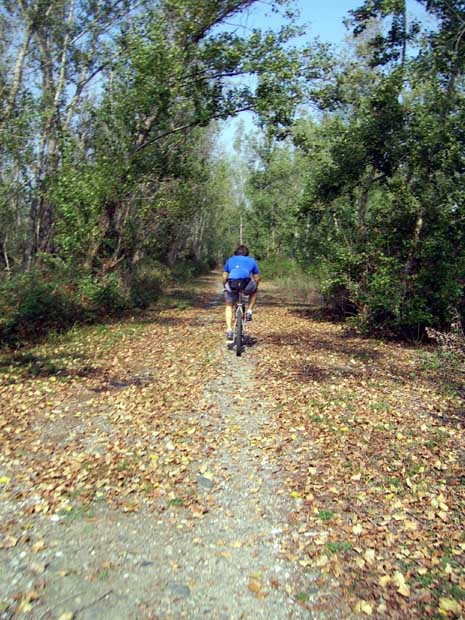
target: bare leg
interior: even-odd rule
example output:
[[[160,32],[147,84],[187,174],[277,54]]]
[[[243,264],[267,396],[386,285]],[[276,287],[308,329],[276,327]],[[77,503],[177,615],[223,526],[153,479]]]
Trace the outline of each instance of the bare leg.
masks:
[[[248,305],[248,310],[253,310],[256,303],[257,293],[255,292],[249,296]]]
[[[225,316],[227,327],[228,330],[232,330],[233,314],[233,304],[231,303],[226,302],[225,312]]]

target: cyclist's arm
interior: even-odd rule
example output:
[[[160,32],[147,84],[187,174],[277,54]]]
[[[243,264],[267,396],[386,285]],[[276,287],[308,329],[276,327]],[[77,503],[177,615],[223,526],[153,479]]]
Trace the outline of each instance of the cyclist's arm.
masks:
[[[253,267],[251,271],[251,274],[258,287],[258,285],[260,281],[260,275],[258,265],[254,260],[254,264]]]
[[[229,272],[224,271],[222,276],[222,280],[224,286],[225,285],[229,277]]]

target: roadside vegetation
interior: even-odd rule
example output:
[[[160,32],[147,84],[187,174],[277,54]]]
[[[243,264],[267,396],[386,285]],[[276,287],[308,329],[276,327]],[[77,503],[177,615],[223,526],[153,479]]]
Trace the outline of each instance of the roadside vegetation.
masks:
[[[222,263],[241,235],[264,265],[282,265],[283,279],[301,285],[305,296],[315,285],[328,306],[362,332],[421,339],[427,328],[448,329],[454,315],[463,316],[464,254],[464,64],[463,9],[454,2],[417,0],[413,18],[404,2],[364,2],[348,16],[350,39],[339,54],[320,41],[309,41],[290,0],[274,0],[269,9],[281,14],[283,27],[250,31],[232,24],[260,4],[257,0],[222,0],[214,3],[189,0],[106,0],[96,3],[85,0],[57,0],[47,4],[40,2],[2,3],[0,65],[2,108],[0,119],[0,338],[14,343],[32,334],[146,305],[158,296],[168,273],[189,275]],[[219,123],[245,110],[254,111],[261,131],[248,132],[242,127],[235,141],[235,156],[218,148]]]

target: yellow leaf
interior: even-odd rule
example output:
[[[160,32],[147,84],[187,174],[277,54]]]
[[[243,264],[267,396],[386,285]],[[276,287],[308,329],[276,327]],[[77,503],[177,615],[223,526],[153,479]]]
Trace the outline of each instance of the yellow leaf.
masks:
[[[1,485],[5,485],[9,483],[10,482],[10,478],[7,476],[1,476],[0,479],[0,483]]]
[[[32,550],[36,553],[37,553],[45,548],[45,544],[44,540],[40,540],[33,544],[32,546]]]
[[[24,601],[21,601],[17,609],[17,613],[26,614],[24,613],[29,613],[32,609],[32,605],[27,601],[23,600]]]
[[[375,549],[371,549],[371,548],[366,550],[364,556],[366,560],[369,564],[372,564],[374,562],[375,558]]]
[[[412,531],[416,531],[418,528],[417,522],[409,520],[407,520],[404,522],[404,526],[406,530]]]
[[[250,578],[248,583],[248,587],[249,591],[253,593],[257,598],[263,598],[267,595],[263,592],[262,587],[262,585],[260,581],[254,578]]]
[[[58,620],[73,620],[74,616],[74,613],[70,611],[66,611],[68,612],[65,612],[59,616]]]
[[[307,567],[312,565],[312,562],[309,560],[299,560],[299,565],[303,567]]]
[[[233,557],[232,556],[231,552],[223,551],[225,552],[221,552],[217,553],[217,557],[229,558]]]
[[[366,601],[362,600],[361,600],[356,604],[355,608],[355,612],[358,613],[363,613],[367,615],[372,615],[373,609],[372,605]]]
[[[404,584],[400,586],[397,591],[398,593],[405,597],[409,597],[410,595],[410,589],[408,585],[406,584]]]
[[[329,563],[329,559],[327,555],[321,555],[316,562],[316,564],[318,567],[322,567],[328,564]]]
[[[397,585],[399,589],[406,585],[404,575],[400,572],[395,572],[392,578],[392,581]]]
[[[360,524],[356,524],[358,525],[353,526],[352,530],[355,535],[359,535],[363,532],[363,528]]]
[[[292,491],[291,493],[291,497],[296,498],[296,499],[301,498],[301,497],[300,493],[296,491]]]
[[[386,576],[381,576],[379,579],[379,584],[384,588],[386,588],[389,583],[391,582],[391,577],[388,575],[384,575]]]
[[[439,613],[442,615],[448,615],[450,612],[458,616],[461,612],[461,608],[459,603],[453,599],[449,599],[444,597],[439,599]]]
[[[12,536],[6,536],[4,541],[3,546],[6,548],[10,548],[15,547],[18,541],[18,539]]]
[[[449,575],[453,574],[453,570],[451,565],[449,564],[451,563],[447,563],[445,567],[444,568],[444,572]]]
[[[203,477],[209,480],[213,480],[214,478],[214,474],[210,471],[206,470],[208,471],[203,472]]]

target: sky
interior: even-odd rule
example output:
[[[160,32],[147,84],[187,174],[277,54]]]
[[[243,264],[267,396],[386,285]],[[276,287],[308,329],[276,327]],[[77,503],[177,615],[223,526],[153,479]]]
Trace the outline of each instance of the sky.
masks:
[[[348,11],[358,7],[362,4],[362,0],[295,0],[295,5],[300,13],[299,22],[306,25],[307,39],[319,38],[324,42],[328,42],[338,45],[343,43],[345,37],[348,32],[343,23],[344,18],[348,16]],[[266,1],[257,3],[250,12],[238,15],[231,19],[231,25],[241,27],[245,29],[258,28],[271,28],[276,29],[285,22],[280,16],[272,13],[268,3]],[[220,143],[227,151],[231,151],[235,132],[241,118],[244,122],[247,129],[253,127],[253,115],[249,113],[242,113],[237,117],[225,122],[220,137]]]
[[[299,23],[304,23],[306,27],[307,39],[313,39],[317,37],[323,42],[328,42],[338,46],[343,46],[345,38],[349,33],[343,22],[348,15],[349,10],[358,8],[363,4],[363,0],[295,0],[295,5],[300,13]],[[271,28],[276,29],[285,22],[281,17],[271,12],[268,1],[264,0],[254,5],[250,12],[238,15],[231,19],[231,26],[247,29],[256,28]],[[225,123],[220,136],[220,143],[226,151],[232,151],[232,144],[235,132],[240,119],[244,121],[246,129],[253,127],[253,115],[249,113],[243,113]],[[408,11],[418,14],[418,4],[413,0],[407,2]]]

